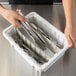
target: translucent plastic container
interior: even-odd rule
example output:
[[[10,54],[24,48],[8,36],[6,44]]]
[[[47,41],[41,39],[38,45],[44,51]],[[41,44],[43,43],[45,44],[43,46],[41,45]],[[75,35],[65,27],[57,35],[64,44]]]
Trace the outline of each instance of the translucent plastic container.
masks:
[[[32,71],[33,70],[34,72],[35,73],[31,75],[34,76],[42,76],[42,72],[45,72],[45,74],[47,70],[51,68],[54,63],[58,61],[62,56],[63,58],[63,56],[69,47],[68,48],[68,44],[64,34],[57,29],[50,23],[42,17],[36,13],[34,12],[29,13],[28,15],[24,16],[29,19],[29,22],[33,22],[34,23],[39,27],[45,32],[46,32],[47,35],[51,38],[51,36],[54,40],[58,41],[56,42],[62,46],[61,48],[60,46],[60,50],[56,53],[52,56],[54,57],[52,57],[48,60],[49,61],[45,63],[40,65],[41,64],[39,64],[30,56],[25,52],[24,51],[15,41],[14,37],[15,35],[14,27],[12,25],[4,30],[3,33],[4,37],[8,40],[11,45],[12,47],[13,45],[12,49],[13,49],[27,62],[33,69],[29,70]],[[50,73],[48,76],[49,76],[52,74]],[[56,50],[55,48],[54,50]],[[27,66],[26,64],[25,66]],[[28,68],[30,68],[29,66]]]

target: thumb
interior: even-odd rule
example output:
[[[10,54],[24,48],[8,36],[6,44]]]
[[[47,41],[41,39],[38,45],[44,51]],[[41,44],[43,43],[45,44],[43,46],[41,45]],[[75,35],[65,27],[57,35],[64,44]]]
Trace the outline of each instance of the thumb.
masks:
[[[18,16],[18,20],[25,22],[29,21],[28,20],[28,19],[20,15]]]

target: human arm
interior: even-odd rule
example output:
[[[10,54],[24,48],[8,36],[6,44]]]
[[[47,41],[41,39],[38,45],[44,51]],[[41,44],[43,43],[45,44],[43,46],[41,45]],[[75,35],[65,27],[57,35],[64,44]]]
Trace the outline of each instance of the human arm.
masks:
[[[0,3],[0,15],[1,15],[9,22],[13,25],[18,27],[21,28],[21,26],[19,22],[19,20],[22,21],[26,22],[28,20],[22,16],[18,14],[19,13],[9,9],[7,9],[2,5]]]
[[[66,24],[65,31],[65,35],[69,44],[69,47],[76,47],[76,26],[74,20],[75,22],[74,17],[74,1],[76,0],[63,0],[62,3],[63,1],[63,5],[66,19]]]

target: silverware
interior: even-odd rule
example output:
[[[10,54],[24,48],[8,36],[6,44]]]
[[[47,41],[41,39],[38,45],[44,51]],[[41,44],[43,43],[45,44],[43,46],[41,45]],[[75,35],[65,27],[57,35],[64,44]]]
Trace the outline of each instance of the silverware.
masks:
[[[60,48],[59,47],[57,47],[57,45],[55,43],[53,43],[53,41],[48,38],[48,36],[40,28],[35,28],[33,26],[37,26],[35,24],[31,23],[30,24],[36,30],[35,32],[38,34],[39,33],[40,35],[39,35],[40,39],[44,42],[45,46],[47,46],[50,49],[50,51],[52,51],[53,53],[56,53],[60,51]],[[39,32],[37,33],[37,32]],[[41,36],[41,37],[40,36]]]
[[[46,48],[46,47],[42,41],[41,42],[41,38],[39,38],[36,31],[32,28],[28,22],[19,22],[21,23],[24,30],[25,32],[26,30],[29,36],[30,34],[29,38],[31,36],[32,40],[33,38],[33,42],[34,42],[43,50],[47,49]],[[23,16],[25,16],[20,12],[18,13]],[[32,41],[31,38],[30,40]]]
[[[25,45],[27,45],[28,48],[30,48],[34,52],[37,53],[38,55],[47,61],[54,55],[54,53],[50,51],[50,49],[47,48],[47,49],[45,48],[46,47],[45,44],[43,42],[45,41],[43,41],[44,39],[43,40],[41,38],[40,35],[36,32],[36,30],[35,30],[29,25],[29,23],[26,22],[25,24],[24,22],[21,22],[22,25],[22,29],[18,29],[18,28],[16,28],[18,34],[23,41]],[[43,46],[43,48],[45,48],[44,50],[46,51],[44,51],[40,48],[41,46]],[[24,34],[21,32],[21,30],[23,31],[24,30],[25,33]],[[40,46],[40,44],[42,45]],[[32,36],[30,37],[30,36]],[[23,29],[23,30],[22,29]],[[24,35],[25,34],[25,35]],[[41,40],[40,40],[41,39]],[[42,40],[42,41],[41,40]],[[43,42],[42,42],[43,41]],[[39,46],[38,46],[39,45]],[[40,46],[40,47],[39,46]]]
[[[36,53],[47,61],[54,55],[50,52],[49,55],[47,54],[48,52],[47,50],[47,53],[46,53],[39,48],[36,44],[37,43],[33,43],[26,37],[24,37],[24,38],[20,36],[21,32],[19,30],[17,33],[23,41],[25,45],[27,45],[32,51]]]
[[[23,52],[25,52],[35,60],[36,60],[36,62],[40,63],[38,64],[43,64],[47,62],[46,59],[43,58],[33,51],[25,44],[24,43],[22,39],[20,37],[16,31],[15,32],[15,36],[16,34],[15,38],[13,35],[15,41],[20,47],[21,48],[25,51]]]

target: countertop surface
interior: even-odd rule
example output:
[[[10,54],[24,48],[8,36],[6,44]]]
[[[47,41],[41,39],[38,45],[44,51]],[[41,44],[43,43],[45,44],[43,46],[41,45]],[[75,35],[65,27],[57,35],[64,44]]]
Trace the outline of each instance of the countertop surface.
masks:
[[[53,24],[56,28],[63,32],[64,32],[65,24],[65,19],[63,7],[62,5],[13,5],[12,8],[14,10],[17,8],[21,9],[24,14],[25,15],[31,12],[36,12],[46,19],[48,21]],[[1,15],[0,18],[0,76],[14,76],[13,74],[11,75],[10,70],[14,65],[12,67],[12,64],[10,60],[11,60],[10,56],[11,57],[10,51],[11,49],[9,42],[4,38],[2,33],[4,29],[8,27],[9,25],[10,27],[10,23],[5,20]],[[63,74],[64,72],[63,76],[76,76],[76,49],[74,48],[70,49],[65,53],[65,54],[63,58],[63,64],[64,68],[63,69]],[[3,5],[6,7],[10,9],[11,9],[11,6],[9,5]],[[20,75],[15,75],[18,76]]]

